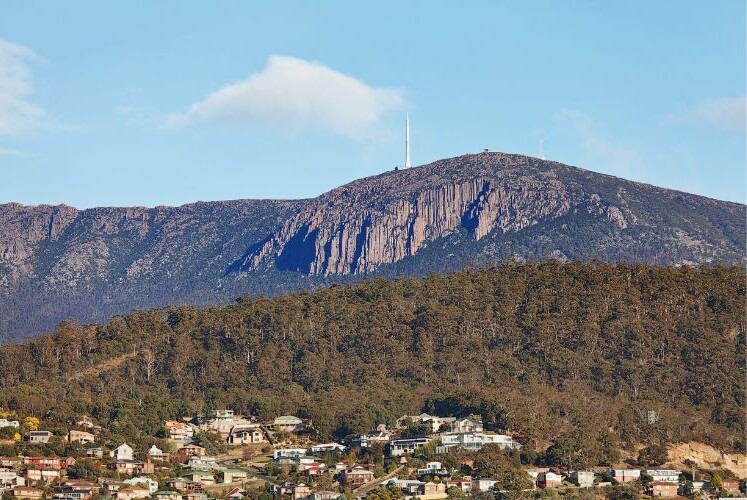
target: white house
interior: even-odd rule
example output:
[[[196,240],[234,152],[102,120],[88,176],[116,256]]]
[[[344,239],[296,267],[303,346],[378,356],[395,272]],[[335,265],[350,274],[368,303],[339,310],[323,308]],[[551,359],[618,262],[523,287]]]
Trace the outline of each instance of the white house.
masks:
[[[167,459],[168,455],[154,445],[152,445],[148,452],[148,456],[155,461],[162,461]]]
[[[675,470],[671,469],[648,469],[643,472],[652,478],[654,482],[669,482],[678,483],[679,481],[680,471]]]
[[[5,418],[1,418],[3,419],[0,419],[0,428],[11,427],[18,428],[20,424],[19,423],[18,421],[14,420],[9,420]]]
[[[402,439],[391,441],[389,444],[389,450],[390,456],[400,456],[404,454],[411,454],[420,448],[426,445],[430,440],[426,438],[413,438],[411,439]]]
[[[234,411],[231,409],[225,409],[221,410],[213,410],[211,416],[214,419],[232,419],[236,416],[235,415]]]
[[[25,478],[18,476],[17,472],[10,470],[11,471],[0,470],[0,494],[2,489],[11,489],[17,486],[25,486]]]
[[[281,458],[298,458],[302,457],[306,455],[306,448],[288,448],[286,449],[277,449],[273,451],[273,457],[276,461]]]
[[[342,452],[345,448],[345,446],[337,443],[327,443],[315,445],[311,447],[311,453],[315,453],[317,454],[327,452],[336,452],[334,451]]]
[[[491,478],[481,478],[476,481],[476,485],[478,490],[484,492],[490,491],[497,484],[498,480]]]
[[[458,446],[470,451],[477,451],[487,444],[495,444],[504,449],[518,449],[522,446],[510,436],[499,434],[491,434],[480,432],[473,432],[469,433],[447,434],[441,435],[441,443],[436,449],[436,454],[446,454],[452,448]]]
[[[445,470],[444,470],[441,462],[435,461],[427,462],[425,468],[417,469],[417,475],[441,475],[449,473]]]
[[[619,483],[623,483],[640,480],[641,472],[639,469],[613,469],[612,471],[614,479]]]
[[[124,443],[117,448],[113,450],[109,454],[109,456],[118,460],[133,460],[134,455],[134,451],[128,444]]]
[[[155,493],[158,489],[159,485],[157,481],[145,476],[140,476],[125,480],[122,483],[133,486],[140,484],[144,485],[147,487],[151,494]]]
[[[200,470],[207,470],[219,468],[215,458],[216,457],[207,456],[203,455],[201,456],[191,456],[185,467]]]
[[[589,488],[594,486],[595,473],[592,471],[575,471],[570,474],[570,480],[578,486],[582,488]]]
[[[384,429],[383,429],[363,434],[353,439],[353,446],[359,446],[364,449],[374,443],[388,443],[391,438],[391,433]]]

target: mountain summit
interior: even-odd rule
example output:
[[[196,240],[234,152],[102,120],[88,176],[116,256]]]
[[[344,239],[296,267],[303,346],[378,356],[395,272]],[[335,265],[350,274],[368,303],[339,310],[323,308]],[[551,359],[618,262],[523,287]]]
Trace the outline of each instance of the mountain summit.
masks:
[[[482,153],[441,160],[424,166],[381,174],[349,183],[313,199],[292,201],[252,200],[198,203],[178,207],[77,209],[66,206],[25,206],[13,203],[0,206],[0,337],[13,338],[37,333],[70,316],[83,321],[101,320],[129,309],[179,303],[203,304],[226,301],[242,293],[273,294],[371,275],[422,274],[490,264],[507,258],[624,261],[660,265],[745,264],[745,206],[647,185],[526,156],[497,153]]]

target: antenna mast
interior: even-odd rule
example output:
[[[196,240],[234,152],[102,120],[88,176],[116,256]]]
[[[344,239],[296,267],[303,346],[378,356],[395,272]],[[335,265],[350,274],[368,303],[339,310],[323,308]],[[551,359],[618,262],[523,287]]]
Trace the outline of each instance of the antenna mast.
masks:
[[[404,168],[407,169],[411,168],[410,151],[410,142],[409,119],[409,111],[406,115],[406,156]]]
[[[542,160],[546,160],[544,153],[544,136],[541,136],[540,140],[539,155],[540,159]]]

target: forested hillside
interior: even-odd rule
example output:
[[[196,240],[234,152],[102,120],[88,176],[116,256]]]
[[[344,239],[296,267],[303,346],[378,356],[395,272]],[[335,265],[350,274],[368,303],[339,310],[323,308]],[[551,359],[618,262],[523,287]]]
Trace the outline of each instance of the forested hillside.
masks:
[[[25,343],[4,345],[0,353],[0,406],[53,421],[87,413],[122,436],[155,435],[163,419],[193,414],[206,408],[226,407],[264,418],[290,413],[311,419],[321,435],[341,438],[421,409],[438,414],[482,414],[486,424],[518,434],[532,448],[543,450],[555,440],[592,462],[603,463],[607,452],[618,447],[697,440],[728,450],[744,448],[745,404],[745,274],[740,268],[662,268],[645,266],[546,262],[542,264],[504,264],[488,270],[469,270],[445,276],[372,281],[272,298],[241,298],[231,306],[202,309],[179,307],[136,312],[112,318],[106,325],[61,324],[53,333]],[[645,412],[656,410],[660,420],[648,425]]]

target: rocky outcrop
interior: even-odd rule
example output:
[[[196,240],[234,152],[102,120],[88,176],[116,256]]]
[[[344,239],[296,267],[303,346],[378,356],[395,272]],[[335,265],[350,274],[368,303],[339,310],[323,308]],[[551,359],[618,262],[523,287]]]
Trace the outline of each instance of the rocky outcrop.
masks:
[[[56,241],[60,234],[75,218],[79,211],[74,208],[63,205],[57,206],[42,205],[29,207],[16,203],[0,205],[0,219],[1,223],[0,240],[0,260],[17,264],[22,264],[33,255],[35,245],[42,240]]]
[[[544,220],[560,217],[583,200],[571,195],[557,179],[538,179],[528,174],[512,178],[475,178],[462,181],[446,180],[408,193],[406,197],[382,200],[363,207],[357,201],[367,194],[383,192],[382,186],[355,186],[341,198],[337,193],[314,200],[300,213],[291,219],[245,257],[241,269],[249,272],[272,264],[280,269],[322,275],[369,273],[381,265],[395,262],[415,254],[429,242],[447,236],[461,228],[477,241],[494,231],[500,234],[520,230]],[[378,185],[389,180],[385,177],[375,180]]]

